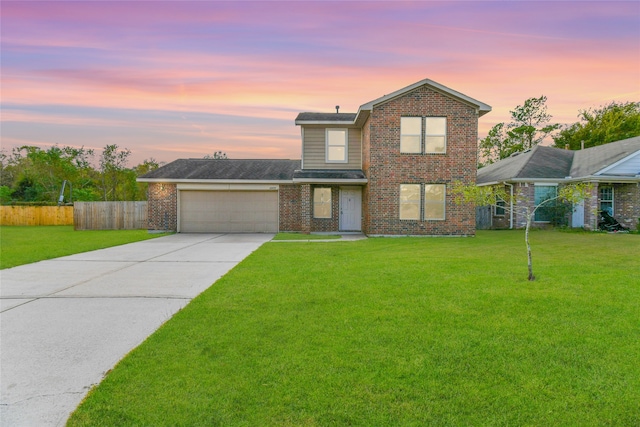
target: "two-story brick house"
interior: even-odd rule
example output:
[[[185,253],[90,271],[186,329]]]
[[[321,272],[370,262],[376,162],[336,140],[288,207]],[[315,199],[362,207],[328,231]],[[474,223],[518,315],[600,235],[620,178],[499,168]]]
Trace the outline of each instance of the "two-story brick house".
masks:
[[[426,79],[362,105],[356,113],[300,113],[294,122],[301,127],[302,160],[237,160],[179,159],[138,179],[149,184],[149,231],[172,230],[183,232],[274,232],[281,231],[318,232],[361,231],[369,235],[473,235],[475,231],[475,213],[471,206],[453,204],[447,187],[455,181],[474,184],[476,176],[478,118],[491,110],[490,106],[430,80]]]

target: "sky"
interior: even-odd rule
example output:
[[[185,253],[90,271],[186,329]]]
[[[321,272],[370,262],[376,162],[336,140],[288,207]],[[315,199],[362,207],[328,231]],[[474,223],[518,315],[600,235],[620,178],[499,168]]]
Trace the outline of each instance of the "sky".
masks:
[[[3,152],[22,145],[84,147],[99,152],[108,144],[131,150],[130,167],[150,158],[160,162],[203,157],[222,150],[231,158],[301,158],[300,128],[293,123],[298,112],[333,112],[338,104],[341,112],[357,112],[360,105],[427,78],[492,106],[492,112],[479,119],[479,136],[483,138],[494,124],[510,120],[509,112],[529,98],[547,95],[547,108],[556,123],[569,124],[577,121],[579,111],[615,102],[640,101],[640,2],[601,1],[494,1],[401,2],[369,1],[263,1],[259,2],[175,1],[1,1],[0,6],[0,133]]]

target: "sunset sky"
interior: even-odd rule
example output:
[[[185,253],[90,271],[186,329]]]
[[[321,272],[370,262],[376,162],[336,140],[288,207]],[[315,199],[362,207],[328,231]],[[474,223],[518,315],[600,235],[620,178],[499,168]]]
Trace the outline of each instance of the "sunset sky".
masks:
[[[492,106],[493,111],[479,120],[481,138],[495,123],[509,120],[509,111],[531,97],[548,96],[548,109],[556,123],[574,123],[580,110],[618,102],[640,101],[640,2],[483,2],[335,2],[85,1],[80,2],[1,1],[1,148],[6,152],[19,145],[50,146],[56,144],[98,149],[112,143],[132,151],[130,167],[151,156],[162,163],[185,157],[200,157],[222,150],[231,158],[300,158],[300,130],[293,122],[300,111],[327,111],[356,112],[360,105],[423,79],[428,78]]]

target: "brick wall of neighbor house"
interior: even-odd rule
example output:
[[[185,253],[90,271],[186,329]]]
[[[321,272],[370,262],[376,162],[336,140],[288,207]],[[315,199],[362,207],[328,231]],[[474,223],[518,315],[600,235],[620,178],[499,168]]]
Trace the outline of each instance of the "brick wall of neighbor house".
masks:
[[[476,109],[424,86],[399,98],[373,108],[369,125],[370,137],[369,165],[366,172],[369,183],[364,227],[366,234],[374,235],[475,235],[475,210],[470,205],[455,205],[449,186],[456,180],[466,184],[475,183],[477,150],[477,116]],[[400,116],[426,116],[447,117],[447,141],[446,154],[400,154]],[[439,221],[399,220],[399,194],[400,184],[441,184],[447,184],[446,211],[446,220]]]
[[[597,230],[598,228],[597,222],[599,205],[598,201],[598,197],[599,191],[597,183],[594,183],[588,196],[584,201],[584,212],[585,216],[584,221],[584,228],[587,230]]]
[[[148,223],[147,227],[149,231],[170,231],[175,232],[177,229],[177,186],[173,184],[148,183]]]
[[[279,186],[279,231],[286,232],[300,232],[302,228],[300,213],[301,196],[300,185],[286,184]]]
[[[640,219],[640,185],[635,183],[631,183],[629,184],[618,184],[614,185],[614,217],[624,226],[632,230],[638,230],[638,222]]]

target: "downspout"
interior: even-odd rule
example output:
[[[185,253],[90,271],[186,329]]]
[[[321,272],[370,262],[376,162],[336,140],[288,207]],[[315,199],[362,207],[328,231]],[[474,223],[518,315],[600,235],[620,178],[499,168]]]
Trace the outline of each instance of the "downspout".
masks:
[[[513,196],[514,192],[513,188],[513,184],[510,184],[505,182],[504,184],[509,186],[510,188],[510,206],[509,210],[510,214],[510,229],[513,229],[513,221],[514,217],[513,212]]]

